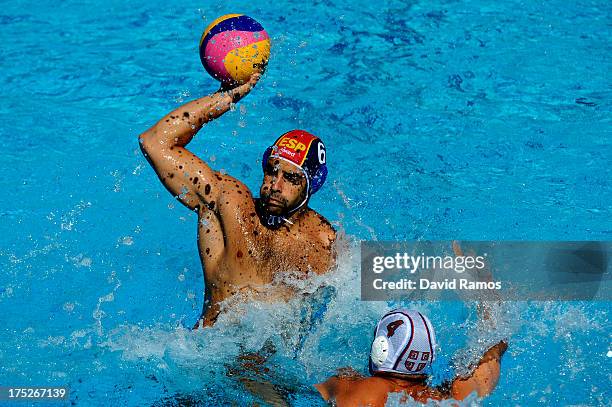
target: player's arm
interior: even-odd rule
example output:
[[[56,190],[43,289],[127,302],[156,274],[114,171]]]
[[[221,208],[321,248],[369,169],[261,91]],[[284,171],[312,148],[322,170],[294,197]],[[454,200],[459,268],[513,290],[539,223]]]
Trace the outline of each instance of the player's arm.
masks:
[[[507,348],[507,342],[503,340],[498,343],[487,350],[469,376],[465,377],[459,377],[452,381],[450,388],[451,397],[457,400],[462,400],[475,391],[480,398],[491,393],[497,385],[500,374],[500,365],[501,359]],[[494,326],[494,320],[492,316],[492,307],[497,303],[494,301],[480,301],[477,306],[478,315],[482,323]],[[480,280],[492,280],[492,275],[487,265],[476,277]],[[453,241],[452,246],[454,252],[456,256],[464,256],[464,253],[458,241]],[[469,255],[475,256],[474,252],[470,251]]]
[[[331,377],[324,382],[314,384],[314,386],[321,395],[325,401],[334,400],[341,393],[347,392],[350,389],[356,390],[355,389],[354,383],[360,381],[365,378],[361,373],[350,367],[346,367],[338,369],[337,374]],[[347,383],[352,383],[354,386],[348,386]]]
[[[335,398],[336,394],[336,390],[339,380],[337,377],[333,376],[324,382],[315,384],[314,385],[325,401],[329,401]]]
[[[497,385],[500,374],[500,364],[501,358],[507,349],[507,345],[505,341],[501,341],[489,349],[485,353],[469,377],[459,377],[453,380],[450,389],[450,394],[453,399],[460,400],[464,399],[473,392],[477,393],[480,398],[491,393]]]
[[[139,136],[141,150],[165,187],[186,206],[194,211],[201,203],[209,204],[216,203],[222,189],[223,181],[226,177],[222,177],[202,160],[189,151],[185,147],[202,127],[206,123],[220,116],[229,110],[232,103],[236,103],[250,91],[260,77],[260,74],[254,74],[249,82],[229,90],[220,90],[208,96],[190,102],[176,109],[165,116],[154,125]]]

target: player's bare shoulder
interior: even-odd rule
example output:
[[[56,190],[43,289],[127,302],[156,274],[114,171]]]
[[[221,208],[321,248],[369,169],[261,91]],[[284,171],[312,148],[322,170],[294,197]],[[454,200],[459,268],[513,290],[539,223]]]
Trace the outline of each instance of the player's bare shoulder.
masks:
[[[219,195],[217,199],[217,208],[211,208],[221,215],[230,214],[236,215],[237,214],[252,210],[253,202],[253,198],[252,193],[248,187],[242,182],[230,175],[215,171],[214,176],[219,186]]]
[[[311,254],[311,265],[314,271],[318,273],[324,273],[331,269],[335,263],[336,253],[334,244],[336,240],[336,232],[331,224],[323,216],[312,210],[308,210],[305,216],[304,226],[300,228]]]
[[[322,215],[313,210],[309,209],[306,215],[306,226],[304,231],[308,233],[310,237],[318,243],[324,248],[331,251],[332,246],[336,239],[336,231],[328,220]]]

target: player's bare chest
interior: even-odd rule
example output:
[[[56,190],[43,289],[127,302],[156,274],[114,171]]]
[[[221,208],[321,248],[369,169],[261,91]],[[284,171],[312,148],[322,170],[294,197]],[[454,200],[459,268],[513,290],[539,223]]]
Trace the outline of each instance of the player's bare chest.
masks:
[[[269,276],[279,272],[293,271],[298,272],[318,271],[329,255],[318,241],[311,236],[286,230],[259,230],[259,233],[247,241],[245,260],[258,270]]]

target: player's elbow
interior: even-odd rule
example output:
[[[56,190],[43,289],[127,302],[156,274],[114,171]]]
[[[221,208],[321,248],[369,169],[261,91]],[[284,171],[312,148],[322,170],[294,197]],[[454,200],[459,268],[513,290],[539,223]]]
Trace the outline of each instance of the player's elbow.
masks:
[[[138,136],[139,145],[142,153],[146,157],[150,157],[155,148],[153,140],[153,135],[150,129]]]

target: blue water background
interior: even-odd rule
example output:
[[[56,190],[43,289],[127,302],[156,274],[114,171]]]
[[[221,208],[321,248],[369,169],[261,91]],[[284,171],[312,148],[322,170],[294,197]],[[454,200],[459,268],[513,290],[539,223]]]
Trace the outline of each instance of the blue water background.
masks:
[[[340,2],[235,2],[113,1],[6,1],[0,12],[0,60],[3,102],[0,106],[0,137],[4,149],[0,169],[0,308],[0,385],[70,385],[70,400],[80,405],[143,405],[204,389],[199,397],[209,404],[252,399],[241,385],[225,376],[225,367],[239,352],[239,345],[255,350],[263,338],[278,338],[274,318],[304,309],[300,304],[277,308],[255,305],[240,324],[227,322],[199,337],[182,328],[193,323],[201,308],[203,282],[195,242],[195,217],[166,192],[138,150],[137,135],[181,103],[214,91],[218,85],[200,66],[196,47],[205,25],[223,13],[242,12],[260,20],[273,39],[272,57],[266,74],[252,94],[221,119],[207,126],[189,146],[195,153],[257,190],[261,181],[260,154],[280,133],[299,126],[321,136],[327,145],[330,176],[310,205],[355,239],[612,240],[611,135],[611,7],[608,1],[517,1],[495,2],[436,1]],[[609,303],[510,304],[506,317],[514,328],[499,387],[483,405],[576,404],[605,405],[611,398]],[[387,304],[365,304],[358,301],[356,252],[349,248],[336,283],[338,292],[322,322],[307,335],[298,357],[282,349],[271,363],[278,374],[270,380],[293,388],[292,402],[300,406],[316,402],[309,385],[334,373],[334,368],[348,365],[364,370],[372,326]],[[476,345],[466,340],[474,310],[457,303],[421,304],[436,325],[444,361]]]

